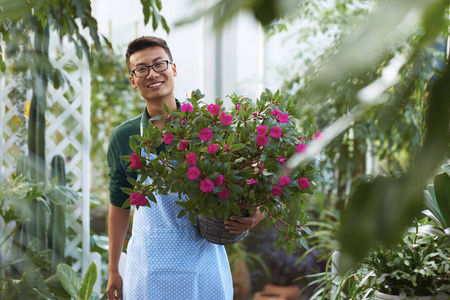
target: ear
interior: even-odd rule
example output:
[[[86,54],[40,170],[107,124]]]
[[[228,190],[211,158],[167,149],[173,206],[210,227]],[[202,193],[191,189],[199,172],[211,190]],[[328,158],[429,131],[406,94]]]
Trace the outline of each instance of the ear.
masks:
[[[172,66],[173,77],[176,77],[177,76],[176,65],[177,64],[173,63]]]
[[[135,76],[130,75],[129,78],[130,81],[134,89],[138,88],[137,87],[136,80]]]

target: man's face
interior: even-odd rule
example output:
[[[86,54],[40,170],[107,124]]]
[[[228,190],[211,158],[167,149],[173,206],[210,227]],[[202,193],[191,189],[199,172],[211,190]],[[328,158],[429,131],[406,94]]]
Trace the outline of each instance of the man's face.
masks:
[[[163,100],[167,97],[171,97],[173,95],[174,85],[174,78],[177,74],[175,64],[169,64],[167,70],[157,73],[151,67],[148,75],[144,77],[138,78],[134,75],[130,75],[130,80],[134,88],[138,88],[143,98],[147,100]],[[131,70],[141,66],[149,66],[161,61],[167,60],[171,60],[163,48],[156,46],[135,52],[131,55],[129,61]]]

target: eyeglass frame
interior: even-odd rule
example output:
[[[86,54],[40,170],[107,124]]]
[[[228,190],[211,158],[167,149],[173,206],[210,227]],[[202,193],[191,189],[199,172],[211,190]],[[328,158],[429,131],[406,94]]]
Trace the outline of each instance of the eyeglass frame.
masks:
[[[142,78],[148,76],[150,73],[150,67],[154,72],[159,73],[166,71],[168,68],[169,64],[173,64],[173,61],[167,60],[163,60],[161,61],[155,62],[154,64],[147,66],[140,66],[136,68],[130,72],[130,76],[134,75],[137,78]],[[147,74],[140,77],[137,76],[135,72],[135,71],[140,68],[144,68],[146,67],[147,69]],[[165,62],[166,64],[166,68],[163,70],[159,71],[155,70],[153,66],[156,64],[163,63],[161,62]]]

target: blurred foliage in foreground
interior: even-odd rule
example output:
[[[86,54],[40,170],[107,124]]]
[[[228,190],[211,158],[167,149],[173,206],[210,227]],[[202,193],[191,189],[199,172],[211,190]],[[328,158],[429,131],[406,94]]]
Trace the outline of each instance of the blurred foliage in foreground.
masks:
[[[448,155],[449,139],[449,83],[450,69],[446,64],[430,80],[433,73],[433,57],[437,56],[431,48],[441,36],[446,38],[448,34],[447,14],[450,0],[381,0],[371,1],[374,5],[358,25],[349,27],[311,69],[310,73],[302,74],[288,86],[297,88],[297,95],[302,111],[309,111],[309,115],[323,130],[325,138],[310,147],[307,155],[292,157],[289,164],[296,166],[308,160],[320,150],[327,154],[333,168],[342,173],[338,181],[338,209],[342,210],[341,228],[337,237],[342,251],[341,260],[342,269],[346,269],[360,261],[371,247],[382,241],[392,245],[398,240],[404,229],[423,208],[423,189],[431,176]],[[326,1],[271,0],[241,1],[222,0],[197,15],[213,14],[216,28],[220,28],[241,10],[250,10],[263,25],[274,25],[308,16],[315,4]],[[367,150],[384,165],[384,174],[371,179],[365,178],[365,154]],[[359,1],[331,1],[341,12]],[[342,191],[350,179],[351,185],[349,200]],[[328,21],[338,14],[330,10],[330,14],[324,15]],[[350,20],[347,25],[356,25]]]

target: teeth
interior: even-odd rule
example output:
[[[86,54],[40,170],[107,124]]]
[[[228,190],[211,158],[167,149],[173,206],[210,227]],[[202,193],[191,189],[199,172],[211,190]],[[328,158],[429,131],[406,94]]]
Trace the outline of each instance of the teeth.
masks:
[[[156,87],[162,85],[162,84],[160,81],[159,83],[150,84],[148,87],[152,88],[150,87]]]

